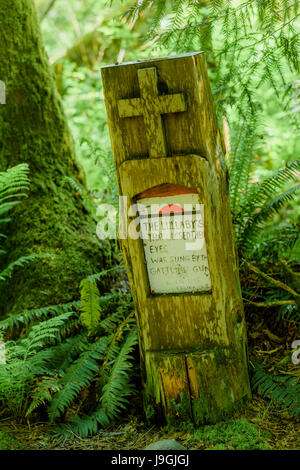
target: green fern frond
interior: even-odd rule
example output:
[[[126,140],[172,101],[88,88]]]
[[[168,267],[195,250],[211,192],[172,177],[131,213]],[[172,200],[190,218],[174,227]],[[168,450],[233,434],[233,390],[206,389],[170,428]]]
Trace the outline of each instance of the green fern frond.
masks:
[[[11,168],[10,168],[5,171],[0,172],[0,224],[5,224],[11,221],[9,217],[2,217],[14,208],[20,201],[16,198],[26,197],[26,193],[29,188],[29,180],[28,176],[29,172],[29,168],[27,164],[21,164]],[[0,238],[6,238],[4,234],[0,234]],[[6,253],[1,248],[1,254]],[[3,278],[1,280],[1,272],[0,275],[0,282]],[[3,275],[5,279],[5,274],[3,274]]]
[[[63,423],[55,427],[55,431],[54,438],[65,438],[65,439],[77,437],[85,438],[96,433],[100,425],[103,428],[108,426],[111,422],[100,405],[91,415],[75,416],[70,419],[67,423]]]
[[[14,341],[6,341],[7,362],[13,364],[14,359],[19,359],[25,362],[31,358],[32,356],[39,364],[41,356],[37,354],[47,345],[52,344],[59,340],[60,329],[64,324],[73,312],[69,313],[63,313],[56,317],[44,321],[31,327],[28,332],[27,337],[19,340],[18,342]],[[48,355],[48,349],[44,350]]]
[[[28,190],[30,185],[29,178],[29,168],[28,164],[23,163],[13,167],[9,168],[5,171],[0,171],[0,199],[4,195],[11,193],[15,196],[16,191],[20,190]]]
[[[49,346],[44,350],[39,353],[39,355],[43,361],[43,366],[44,374],[54,375],[58,374],[63,376],[68,368],[81,353],[87,349],[88,345],[87,337],[81,332],[76,335],[65,339],[64,341],[54,346]]]
[[[2,202],[0,206],[0,217],[2,216],[8,212],[14,207],[20,203],[20,201],[11,201],[9,202]],[[6,219],[6,221],[9,221],[11,219]]]
[[[245,106],[239,105],[239,113],[243,113],[243,117],[238,123],[233,126],[231,143],[232,147],[229,164],[230,182],[230,195],[232,211],[234,215],[238,213],[240,205],[242,205],[243,200],[247,193],[249,182],[249,178],[253,171],[255,159],[255,150],[257,145],[259,128],[259,116],[256,105],[252,103],[247,90],[245,92],[249,98],[244,105]]]
[[[26,416],[29,416],[33,411],[51,401],[53,394],[59,391],[58,377],[42,377],[39,381],[38,385],[33,391],[31,395],[31,402],[26,412]]]
[[[241,207],[241,213],[246,217],[252,214],[252,213],[257,207],[261,207],[268,199],[276,195],[281,188],[288,183],[292,181],[296,181],[299,177],[300,165],[300,159],[290,163],[284,168],[279,170],[273,175],[260,183],[255,183],[250,186],[247,195],[247,199],[245,203]]]
[[[87,348],[74,362],[68,369],[64,376],[59,380],[60,391],[56,393],[50,405],[48,410],[50,421],[52,422],[62,414],[69,405],[78,395],[81,390],[89,385],[93,379],[95,375],[99,370],[99,360],[104,357],[105,350],[110,340],[110,337],[102,337],[89,346]]]
[[[90,333],[95,333],[99,324],[101,315],[101,309],[99,301],[99,292],[97,287],[96,282],[92,282],[88,279],[83,279],[80,284],[81,290],[81,320],[83,325],[87,328]]]
[[[12,276],[13,272],[16,267],[21,267],[38,259],[43,259],[47,257],[53,256],[55,255],[45,254],[32,254],[34,255],[29,255],[18,258],[17,260],[12,262],[1,272],[0,273],[0,281],[6,280]]]
[[[283,408],[287,408],[290,414],[299,417],[300,415],[300,387],[299,380],[293,376],[284,376],[280,375],[276,376],[272,376],[266,373],[261,365],[255,364],[252,380],[252,386],[254,390],[257,389],[264,397],[268,397],[273,402]]]
[[[119,311],[111,315],[106,319],[106,324],[102,323],[101,325],[108,335],[112,330],[112,339],[107,349],[105,357],[105,364],[111,365],[113,363],[120,353],[120,347],[119,345],[122,341],[124,337],[131,329],[135,327],[135,322],[134,313],[132,312],[128,315],[124,317],[124,313],[121,308]]]
[[[125,307],[125,312],[123,311],[122,306],[122,305],[118,308],[116,312],[114,312],[110,315],[103,319],[100,323],[100,327],[106,334],[111,332],[117,329],[122,330],[123,327],[128,326],[133,323],[135,322],[134,318],[132,314],[128,317],[125,315],[128,308],[128,303]]]
[[[120,410],[125,408],[125,404],[129,402],[127,398],[132,392],[132,388],[129,383],[129,373],[132,367],[132,352],[137,342],[137,332],[135,327],[128,335],[120,349],[119,353],[113,364],[106,382],[102,391],[101,404],[106,415],[111,419],[117,416]]]
[[[101,403],[91,415],[77,416],[73,417],[66,423],[61,424],[55,428],[57,437],[71,438],[75,436],[79,436],[85,438],[97,432],[99,426],[104,427],[108,426],[112,420],[119,414],[121,410],[125,408],[128,402],[128,398],[133,392],[133,388],[130,384],[130,374],[132,367],[132,352],[137,342],[137,333],[135,328],[128,335],[123,345],[119,350],[119,354],[113,362],[112,360],[112,366],[105,385],[103,386]]]
[[[299,323],[299,330],[300,328],[300,312],[299,308],[295,305],[289,305],[282,307],[279,311],[278,315],[278,319],[283,320],[281,319],[286,319],[290,321],[295,321],[293,322]]]
[[[26,345],[26,353],[24,359],[26,359],[30,355],[36,354],[39,350],[43,349],[46,344],[52,344],[59,339],[60,328],[64,325],[65,321],[74,313],[70,312],[68,313],[64,313],[58,316],[51,318],[31,327],[28,334],[28,337],[20,342]]]
[[[66,176],[63,180],[63,184],[62,185],[64,186],[66,182],[69,183],[72,188],[81,195],[82,193],[82,189],[78,184],[73,178],[69,177]]]
[[[293,196],[298,192],[300,188],[300,184],[298,184],[278,195],[269,201],[260,208],[257,209],[253,215],[249,217],[239,237],[238,244],[243,248],[245,252],[253,245],[261,228],[260,224],[264,223],[276,212],[281,209],[284,203],[293,199]]]
[[[103,270],[101,272],[90,275],[86,278],[91,282],[97,281],[99,280],[103,277],[114,272],[121,271],[126,269],[125,265],[121,263],[117,266]]]
[[[61,432],[72,429],[82,435],[93,433],[100,426],[107,426],[112,419],[106,414],[101,402],[102,387],[110,380],[110,373],[113,368],[116,373],[130,371],[130,364],[119,364],[120,356],[126,361],[131,361],[130,351],[131,343],[125,340],[130,336],[134,320],[131,307],[131,296],[114,291],[97,299],[107,316],[98,323],[98,330],[104,335],[99,338],[91,337],[80,322],[80,313],[81,301],[47,307],[24,312],[1,322],[0,329],[8,334],[16,328],[22,328],[22,336],[16,341],[6,341],[6,364],[0,367],[0,400],[7,405],[15,416],[29,416],[40,407],[47,407],[50,422],[63,417],[68,407],[80,398],[80,392],[95,382],[99,392],[98,404],[89,416],[75,416],[69,421],[61,425]],[[125,398],[133,391],[129,382],[119,398],[113,405],[116,414],[126,404]],[[116,395],[118,389],[113,389]]]
[[[61,304],[29,310],[26,310],[17,315],[13,315],[5,319],[0,321],[0,330],[13,330],[15,327],[18,328],[25,326],[29,326],[33,322],[38,320],[42,321],[44,318],[56,316],[60,315],[62,313],[68,313],[76,309],[79,311],[80,301],[75,301],[69,303]]]
[[[5,214],[20,202],[16,198],[26,197],[26,194],[29,189],[29,168],[27,164],[21,164],[0,173],[0,222],[3,223],[10,221],[9,217],[8,219],[3,219],[3,215]]]

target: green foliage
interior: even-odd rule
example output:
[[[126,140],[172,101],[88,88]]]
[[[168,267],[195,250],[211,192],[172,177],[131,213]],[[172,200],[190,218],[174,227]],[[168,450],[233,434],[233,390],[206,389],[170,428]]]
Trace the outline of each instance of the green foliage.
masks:
[[[134,329],[127,337],[125,341],[120,348],[118,348],[117,356],[109,361],[106,366],[105,374],[106,376],[106,382],[103,388],[103,394],[101,399],[101,403],[105,413],[109,418],[113,418],[117,416],[117,410],[121,408],[125,409],[128,401],[125,397],[131,394],[132,389],[132,385],[130,384],[128,379],[131,366],[131,362],[133,358],[132,353],[134,347],[137,343],[136,331]]]
[[[293,75],[297,70],[297,38],[295,32],[295,24],[298,14],[294,2],[286,0],[275,2],[240,1],[234,4],[228,0],[190,3],[184,0],[169,2],[162,0],[152,3],[147,0],[134,4],[127,12],[128,23],[148,13],[148,42],[136,57],[140,59],[147,50],[148,56],[201,50],[205,51],[211,83],[219,117],[227,116],[231,149],[229,158],[231,204],[239,248],[250,259],[265,235],[266,223],[274,218],[275,213],[282,217],[281,206],[291,203],[300,185],[294,184],[299,168],[299,161],[293,162],[292,158],[298,149],[290,147],[295,138],[274,137],[274,132],[297,133],[297,85]],[[84,68],[64,63],[64,99],[77,145],[77,152],[87,168],[90,184],[97,189],[91,192],[105,202],[117,203],[117,193],[102,92],[99,88],[97,76]],[[113,10],[107,15],[118,17],[117,2],[113,2]],[[74,1],[73,8],[79,16],[86,14],[84,9],[77,10],[78,6]],[[85,19],[87,27],[91,19],[88,15]],[[98,106],[91,106],[96,99]],[[274,168],[276,172],[270,175],[270,171]]]
[[[19,198],[26,197],[30,186],[29,177],[29,168],[27,164],[20,164],[11,168],[10,168],[3,172],[0,172],[0,228],[12,220],[7,214],[20,202]],[[46,254],[34,254],[20,257],[16,260],[9,263],[0,273],[0,282],[6,280],[12,276],[13,272],[16,267],[21,267],[39,258],[44,258],[50,255]],[[0,257],[6,254],[0,242]],[[7,238],[4,233],[0,232],[0,240]]]
[[[107,337],[103,337],[93,343],[88,345],[80,355],[68,368],[64,375],[58,382],[59,391],[54,396],[48,409],[50,421],[51,423],[57,418],[62,415],[65,410],[72,402],[79,393],[90,384],[98,370],[98,364],[101,359],[103,359],[105,351],[111,338]]]
[[[237,241],[241,250],[250,257],[264,225],[287,202],[292,200],[300,185],[286,187],[287,183],[295,181],[299,174],[299,161],[286,163],[284,167],[262,181],[259,176],[263,170],[261,166],[266,146],[270,146],[269,141],[274,139],[264,138],[267,128],[264,122],[268,116],[270,105],[263,94],[269,94],[269,101],[276,104],[275,115],[281,109],[280,118],[288,121],[291,132],[297,133],[299,126],[296,117],[298,100],[296,79],[298,70],[298,49],[299,41],[296,29],[298,14],[297,4],[291,0],[257,2],[256,0],[233,2],[229,0],[220,0],[209,2],[191,2],[187,0],[172,1],[160,0],[153,3],[148,0],[135,2],[128,12],[128,19],[142,13],[149,5],[153,12],[149,36],[161,50],[165,49],[168,54],[203,50],[206,56],[207,64],[219,117],[226,117],[229,124],[230,144],[231,150],[229,159],[231,204],[237,235]],[[281,157],[281,161],[288,162],[285,143],[284,153]]]
[[[101,312],[99,301],[99,292],[97,288],[96,282],[91,281],[88,279],[83,279],[80,284],[81,290],[81,320],[83,325],[87,328],[90,333],[94,333],[96,330],[100,320]]]
[[[92,197],[94,193],[100,193],[99,197],[100,199],[108,187],[108,193],[115,180],[115,174],[110,171],[113,166],[113,160],[110,150],[109,136],[104,101],[101,88],[99,72],[93,72],[83,67],[79,67],[64,61],[62,81],[64,90],[63,96],[64,106],[70,125],[75,144],[76,153],[85,168],[87,176],[88,186],[91,190],[90,194]]]
[[[115,349],[114,358],[105,364],[103,371],[103,382],[102,395],[99,401],[99,404],[96,409],[92,414],[80,417],[76,416],[70,419],[68,424],[61,424],[57,429],[58,435],[64,435],[64,437],[72,437],[73,434],[78,434],[85,437],[96,432],[99,423],[103,427],[108,425],[112,419],[116,418],[121,410],[125,410],[129,402],[128,398],[133,392],[133,387],[130,383],[130,371],[132,367],[132,363],[133,357],[131,353],[137,343],[137,336],[136,331],[134,328],[128,335],[122,346]]]
[[[46,361],[49,354],[50,349],[44,349],[45,347],[54,343],[59,335],[61,328],[72,313],[64,313],[38,324],[31,326],[26,337],[22,338],[18,341],[8,341],[5,343],[6,353],[6,364],[0,364],[0,401],[4,403],[14,416],[23,415],[25,403],[32,383],[35,377],[42,374],[48,370]]]
[[[277,376],[266,373],[263,367],[255,363],[253,370],[252,383],[253,390],[257,389],[264,397],[268,397],[275,404],[280,406],[284,409],[288,409],[289,413],[297,417],[300,417],[300,384],[297,377],[288,375],[277,375]]]
[[[241,176],[245,167],[249,163],[249,159],[244,155],[242,166],[234,163],[231,171],[232,179],[231,190],[234,222],[236,226],[237,238],[237,242],[240,248],[246,253],[252,249],[259,236],[263,226],[273,214],[279,211],[286,201],[290,201],[294,195],[300,188],[299,183],[285,190],[278,192],[283,188],[291,181],[297,181],[299,177],[300,164],[300,160],[291,163],[260,183],[249,183],[250,176],[252,175],[247,167],[247,175],[242,185],[241,182]]]
[[[89,152],[89,156],[93,161],[94,165],[96,165],[101,168],[102,172],[103,182],[105,182],[105,188],[102,194],[97,191],[91,191],[91,195],[95,197],[101,198],[101,201],[111,203],[117,205],[118,203],[118,191],[117,186],[115,169],[113,157],[111,149],[104,149],[94,144],[86,139],[81,139],[81,147],[85,147]]]
[[[278,313],[278,318],[281,319],[286,319],[290,321],[294,320],[296,322],[299,324],[299,333],[300,331],[300,312],[296,305],[288,305],[286,306],[281,308]]]
[[[31,310],[25,310],[19,314],[15,315],[9,316],[0,322],[0,330],[4,331],[7,330],[11,331],[14,329],[21,329],[29,325],[35,321],[38,321],[48,317],[70,312],[74,309],[79,308],[80,301],[75,301],[69,303],[50,306],[40,308]]]
[[[219,0],[215,2],[191,2],[184,0],[173,2],[144,0],[125,5],[115,1],[108,10],[103,9],[98,19],[98,26],[106,28],[106,36],[101,39],[101,54],[108,48],[115,31],[112,25],[115,21],[125,38],[136,33],[128,31],[128,25],[121,26],[118,16],[126,11],[127,24],[138,24],[138,31],[147,32],[147,38],[140,36],[142,47],[137,51],[130,45],[120,45],[127,55],[127,60],[162,54],[166,55],[194,50],[203,50],[206,56],[211,83],[219,117],[227,116],[231,149],[229,162],[231,201],[238,242],[242,251],[250,257],[268,220],[286,203],[290,203],[298,186],[286,187],[284,181],[292,181],[287,174],[290,168],[295,177],[296,169],[292,162],[297,151],[296,138],[298,127],[296,116],[298,100],[297,84],[295,74],[297,70],[297,36],[295,30],[298,12],[294,1],[288,0],[269,2]],[[65,106],[75,140],[77,153],[87,170],[89,184],[93,188],[90,197],[117,204],[117,192],[102,91],[98,74],[90,71],[87,67],[70,64],[65,57],[63,61],[62,86]],[[53,39],[53,27],[60,28],[64,23],[64,32],[70,45],[74,34],[73,24],[82,25],[77,35],[85,37],[93,28],[93,21],[97,14],[94,3],[88,1],[84,8],[77,0],[72,0],[68,6],[72,20],[66,21],[59,5],[55,6],[56,18],[47,18],[42,25],[49,49],[54,56],[60,55]],[[276,181],[282,183],[267,194],[262,192]],[[86,43],[81,51],[82,59],[88,53]],[[265,178],[260,189],[262,174]],[[274,168],[275,174],[269,175]]]
[[[270,437],[267,432],[261,430],[254,424],[245,419],[235,419],[225,422],[221,422],[215,425],[210,425],[204,426],[199,429],[191,436],[190,440],[200,440],[205,442],[211,448],[217,450],[226,450],[230,449],[239,450],[265,450],[270,449],[268,442]]]
[[[0,428],[0,451],[7,450],[24,450],[24,445],[14,438],[12,434],[7,432],[6,430],[1,430]]]
[[[33,254],[35,255],[31,255],[23,256],[12,262],[0,273],[0,281],[3,281],[12,276],[13,272],[16,267],[22,267],[27,264],[32,262],[39,258],[45,259],[46,258],[52,255],[48,254]]]
[[[180,53],[201,50],[205,52],[214,87],[214,92],[219,111],[223,113],[232,105],[238,113],[240,122],[245,119],[250,130],[249,114],[257,115],[259,90],[265,85],[270,86],[276,96],[293,96],[293,73],[298,72],[298,37],[296,29],[296,23],[298,16],[297,4],[292,0],[270,1],[257,2],[256,0],[233,2],[229,0],[220,0],[208,2],[191,2],[187,0],[171,1],[159,0],[151,4],[154,14],[149,31],[149,38],[156,38],[156,43],[170,52]],[[141,12],[150,5],[150,0],[136,2],[128,12],[129,17]]]
[[[128,404],[128,398],[135,390],[130,382],[134,358],[132,352],[137,342],[137,334],[129,296],[115,291],[100,297],[95,280],[84,279],[81,285],[81,301],[28,311],[17,316],[8,318],[0,322],[0,329],[6,339],[6,364],[0,364],[0,401],[18,420],[29,416],[42,408],[47,409],[50,423],[56,424],[58,433],[71,436],[74,431],[84,436],[94,432],[98,425],[103,426],[108,425]],[[95,392],[96,396],[91,401],[90,408],[80,410],[82,393],[88,396]],[[16,340],[9,339],[17,329],[20,337]],[[72,408],[71,416],[66,417]]]
[[[16,205],[20,202],[15,198],[25,197],[27,196],[27,192],[29,189],[29,169],[27,164],[20,164],[4,172],[0,172],[0,220],[1,224],[9,222],[11,220],[3,217]]]
[[[237,63],[233,60],[239,55],[241,69],[239,75],[239,81],[248,84],[250,79],[262,84],[268,78],[273,86],[274,66],[278,73],[282,76],[282,67],[280,60],[282,54],[286,59],[290,67],[297,70],[297,49],[298,39],[295,27],[295,22],[298,15],[297,5],[293,0],[269,1],[258,2],[253,0],[234,2],[230,0],[220,0],[208,2],[191,2],[187,0],[172,1],[158,0],[152,6],[155,13],[149,33],[149,38],[158,35],[162,43],[177,52],[186,52],[190,50],[205,50],[208,56],[208,60],[216,60],[220,63],[226,61],[230,64],[227,74],[227,87],[233,78],[237,81],[236,69]],[[136,2],[128,11],[128,18],[146,9],[150,4],[149,0]],[[221,37],[216,34],[221,30]],[[277,46],[275,53],[273,46]]]
[[[15,167],[11,168],[4,172],[0,172],[0,222],[1,230],[3,225],[7,224],[11,219],[7,216],[8,212],[20,202],[17,198],[26,197],[29,189],[29,169],[27,164],[22,164]],[[7,277],[9,277],[14,266],[10,264],[4,272],[0,272],[0,280],[3,280]],[[0,239],[5,239],[6,237],[5,233],[0,232]],[[0,255],[6,254],[0,244]]]

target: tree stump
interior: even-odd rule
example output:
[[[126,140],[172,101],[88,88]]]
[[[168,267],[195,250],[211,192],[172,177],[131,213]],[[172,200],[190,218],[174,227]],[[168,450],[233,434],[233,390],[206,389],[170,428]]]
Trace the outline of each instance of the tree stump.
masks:
[[[136,309],[144,387],[144,406],[147,417],[159,419],[163,416],[168,422],[178,419],[196,423],[215,422],[230,414],[250,398],[250,390],[247,363],[247,343],[238,269],[230,211],[228,174],[224,160],[224,146],[218,126],[203,53],[193,53],[185,55],[106,66],[102,68],[105,101],[120,194],[123,202],[121,217],[121,243]],[[179,226],[184,234],[183,238],[167,239],[164,235],[165,226],[175,232]],[[189,222],[180,222],[182,216],[190,215]],[[138,224],[140,232],[130,230]]]

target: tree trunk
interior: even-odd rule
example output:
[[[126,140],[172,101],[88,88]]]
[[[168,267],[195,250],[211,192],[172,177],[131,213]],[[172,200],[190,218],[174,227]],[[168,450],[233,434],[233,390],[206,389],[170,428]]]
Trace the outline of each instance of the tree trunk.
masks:
[[[25,309],[73,300],[78,297],[78,285],[80,280],[87,275],[97,271],[106,264],[106,260],[109,253],[109,244],[100,245],[96,238],[96,224],[89,212],[86,201],[67,183],[65,177],[70,177],[84,185],[84,177],[75,159],[73,143],[63,110],[61,101],[55,86],[55,81],[42,42],[34,0],[0,0],[0,78],[6,85],[6,105],[0,105],[0,171],[22,162],[27,162],[30,167],[31,190],[28,198],[17,207],[12,215],[12,221],[8,227],[7,256],[2,264],[6,264],[24,254],[39,253],[52,253],[56,256],[35,262],[27,267],[16,270],[8,284],[0,285],[1,310],[0,315],[19,312]]]

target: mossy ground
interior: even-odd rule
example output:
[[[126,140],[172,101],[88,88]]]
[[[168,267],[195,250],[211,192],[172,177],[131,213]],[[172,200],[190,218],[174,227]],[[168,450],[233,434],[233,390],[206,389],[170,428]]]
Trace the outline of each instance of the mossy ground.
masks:
[[[6,415],[4,410],[0,410],[0,449],[24,449],[109,450],[139,450],[143,449],[152,442],[163,439],[175,439],[189,449],[202,450],[300,450],[300,421],[287,412],[254,392],[252,399],[245,408],[235,412],[231,418],[213,425],[199,426],[194,428],[192,424],[184,424],[179,418],[175,424],[162,427],[146,425],[143,412],[141,393],[133,396],[130,409],[112,425],[104,430],[100,430],[95,436],[85,439],[75,435],[72,439],[54,439],[48,424],[44,422],[18,423]],[[248,324],[248,336],[250,361],[255,360],[264,363],[270,373],[284,373],[297,374],[296,366],[291,363],[290,354],[290,345],[295,333],[296,326],[290,322],[275,322],[273,317],[263,319],[258,313],[252,312]],[[276,346],[274,337],[268,334],[273,324],[273,331],[285,338],[285,345],[280,342],[281,347]]]
[[[240,419],[236,419],[218,423],[210,426],[204,426],[196,431],[191,437],[192,440],[201,441],[207,444],[217,450],[268,450],[272,447],[267,443],[270,439],[270,434],[255,424],[244,418]]]
[[[0,450],[11,449],[17,450],[24,449],[40,450],[44,449],[61,450],[141,450],[152,442],[163,439],[175,439],[190,450],[300,450],[300,423],[285,412],[281,411],[273,405],[269,406],[269,402],[254,394],[253,399],[246,409],[237,413],[229,420],[213,425],[200,426],[196,429],[191,426],[183,426],[178,423],[177,429],[169,426],[163,427],[154,426],[150,427],[144,423],[141,413],[141,403],[138,396],[132,403],[132,408],[129,414],[110,427],[89,438],[83,439],[75,435],[73,439],[53,439],[47,423],[19,424],[9,419],[0,420]]]
[[[23,450],[27,448],[27,446],[19,440],[14,438],[13,433],[9,432],[0,429],[0,451],[3,450]]]

